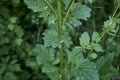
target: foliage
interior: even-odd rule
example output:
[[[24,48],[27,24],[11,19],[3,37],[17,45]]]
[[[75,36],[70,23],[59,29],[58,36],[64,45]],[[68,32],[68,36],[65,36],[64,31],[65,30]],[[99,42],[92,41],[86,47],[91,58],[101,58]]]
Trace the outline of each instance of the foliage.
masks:
[[[120,4],[119,0],[112,0],[108,1],[100,0],[102,1],[92,0],[23,0],[25,1],[19,0],[10,0],[12,3],[6,0],[1,0],[0,3],[0,60],[1,64],[0,65],[0,80],[108,80],[116,78],[116,79],[120,77],[120,67],[119,62],[120,54],[119,50],[120,46],[120,41],[119,43],[120,38],[119,36],[120,32],[119,28],[120,24]]]

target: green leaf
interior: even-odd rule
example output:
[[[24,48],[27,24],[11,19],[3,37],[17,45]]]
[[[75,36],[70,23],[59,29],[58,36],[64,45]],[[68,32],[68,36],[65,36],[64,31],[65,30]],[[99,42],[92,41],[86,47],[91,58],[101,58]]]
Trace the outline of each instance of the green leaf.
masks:
[[[85,5],[81,5],[80,3],[74,3],[73,7],[71,9],[71,16],[72,16],[77,19],[80,19],[87,20],[88,17],[89,19],[90,15],[91,9]]]
[[[77,61],[77,63],[76,67],[75,67],[73,72],[76,78],[76,80],[99,80],[98,72],[95,64],[92,62],[86,59],[79,59],[81,60]]]
[[[90,38],[87,32],[84,32],[79,39],[80,41],[80,45],[83,47],[85,47],[89,44]]]
[[[23,28],[22,30],[21,26],[16,26],[14,31],[19,39],[20,38],[22,37],[24,33],[23,32]]]
[[[50,48],[46,48],[45,46],[37,44],[34,50],[35,51],[37,52],[37,60],[39,64],[41,64],[46,65],[51,63],[54,59],[55,53],[54,55],[54,50]]]
[[[45,0],[24,0],[25,4],[26,2],[27,7],[33,10],[33,12],[40,12],[46,10],[48,8],[44,1]]]
[[[48,66],[43,66],[42,68],[42,72],[47,74],[50,79],[53,80],[61,80],[61,77],[57,67],[46,65]]]
[[[18,80],[14,73],[10,72],[7,72],[4,77],[4,80]]]
[[[47,46],[52,46],[53,48],[60,47],[61,47],[60,38],[57,32],[58,31],[56,31],[52,29],[53,30],[48,30],[43,33],[44,35],[44,39],[43,37],[44,41],[44,45]]]
[[[74,80],[99,80],[98,73],[95,63],[92,62],[84,58],[83,54],[81,52],[81,48],[79,46],[75,47],[72,51],[73,52],[69,52],[68,57],[68,64],[70,64],[71,68],[70,66],[71,72],[72,74],[73,72],[72,77],[73,75],[76,79]],[[69,77],[70,73],[69,75],[68,73],[68,79]]]
[[[15,6],[17,6],[20,2],[20,0],[12,0],[12,4]]]
[[[102,46],[99,44],[97,43],[93,43],[91,44],[94,50],[98,52],[104,51],[102,49]]]
[[[16,23],[17,19],[17,17],[11,17],[10,20],[11,23]],[[15,1],[17,0],[13,0]]]
[[[61,48],[63,43],[64,45],[65,43],[65,46],[69,47],[70,45],[71,43],[72,45],[71,38],[66,34],[65,34],[60,37],[58,34],[58,32],[52,29],[53,30],[47,30],[43,33],[44,35],[44,39],[43,37],[44,41],[44,45],[47,46],[52,46],[54,48],[58,47]]]
[[[92,35],[92,41],[96,42],[96,43],[101,41],[100,38],[100,36],[98,32],[94,32]]]
[[[93,53],[89,56],[93,59],[96,59],[97,58],[97,54],[95,53]]]
[[[68,8],[72,0],[62,0],[65,5],[65,9],[69,9]]]
[[[116,32],[115,27],[116,29],[116,22],[114,20],[114,18],[113,20],[110,16],[109,19],[110,20],[105,21],[104,24],[104,30],[105,28],[107,33],[111,32],[115,33]]]
[[[75,26],[80,26],[82,24],[80,20],[79,19],[87,20],[88,16],[89,18],[90,16],[91,9],[85,5],[81,5],[80,3],[74,3],[71,9],[70,16],[69,14],[68,21],[65,22],[67,22],[71,24],[71,25],[77,27]],[[68,5],[68,4],[67,3],[67,5]]]
[[[112,63],[113,59],[113,54],[111,53],[112,54],[108,54],[105,56],[100,57],[96,62],[97,67],[100,73],[101,74],[106,72],[110,67]]]
[[[69,19],[69,23],[73,25],[75,27],[76,27],[82,24],[79,20],[74,17],[70,17]]]
[[[8,29],[12,31],[14,29],[15,25],[11,24],[10,24],[6,27],[8,27]]]
[[[24,40],[20,38],[16,38],[15,42],[16,44],[16,45],[20,46],[23,41]]]

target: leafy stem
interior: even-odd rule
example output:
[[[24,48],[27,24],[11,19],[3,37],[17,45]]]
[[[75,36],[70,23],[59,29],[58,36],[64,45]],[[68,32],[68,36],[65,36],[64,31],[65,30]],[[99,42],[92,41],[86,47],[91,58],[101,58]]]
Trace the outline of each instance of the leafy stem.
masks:
[[[113,20],[109,22],[111,23],[107,24],[109,25],[107,26],[106,27],[102,33],[101,32],[101,37],[100,38],[102,39],[111,26],[113,24]]]
[[[109,21],[111,22],[109,23],[101,34],[101,40],[103,38],[105,34],[110,28],[114,22],[114,20],[112,20],[113,21]],[[113,11],[112,19],[114,18],[116,14],[118,9],[119,9],[120,5],[119,3],[117,6],[117,8],[116,6],[114,13]],[[120,14],[118,14],[116,18],[118,18]]]

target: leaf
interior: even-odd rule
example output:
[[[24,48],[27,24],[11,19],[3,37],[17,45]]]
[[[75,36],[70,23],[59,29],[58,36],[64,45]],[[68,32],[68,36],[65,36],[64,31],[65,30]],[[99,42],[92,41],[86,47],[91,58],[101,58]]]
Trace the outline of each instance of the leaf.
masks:
[[[47,9],[47,7],[44,1],[45,0],[24,0],[25,4],[26,2],[27,7],[33,10],[33,12],[39,12],[43,11]]]
[[[55,47],[61,48],[63,43],[64,45],[65,43],[65,46],[69,47],[70,45],[71,43],[72,45],[71,38],[66,34],[65,34],[60,37],[58,34],[58,32],[52,29],[53,30],[47,30],[43,33],[44,37],[43,40],[44,38],[44,45],[47,46],[52,46],[53,48],[57,48]]]
[[[10,20],[11,23],[16,23],[17,19],[17,17],[11,17]],[[13,0],[15,1],[17,0]]]
[[[80,3],[74,3],[73,7],[71,9],[71,16],[72,16],[77,19],[80,19],[87,20],[88,16],[89,18],[90,16],[91,9],[85,5],[81,5]]]
[[[80,45],[83,47],[85,47],[89,44],[90,38],[87,32],[84,32],[79,39],[80,41]]]
[[[13,5],[16,6],[20,3],[20,0],[12,0]]]
[[[100,36],[98,32],[94,32],[92,35],[92,41],[96,42],[97,43],[101,41],[100,38]]]
[[[96,62],[97,67],[100,73],[101,74],[106,72],[110,67],[112,63],[113,59],[113,54],[111,53],[112,54],[108,54],[105,56],[100,57]]]
[[[45,66],[43,67],[42,68],[42,72],[47,74],[50,79],[53,80],[60,80],[61,77],[58,71],[58,68],[53,66]]]
[[[77,61],[77,63],[76,67],[75,67],[73,72],[76,78],[76,80],[99,80],[98,72],[95,64],[92,62],[86,59],[79,59],[81,60]]]
[[[11,24],[10,24],[6,27],[8,27],[8,29],[12,31],[14,29],[15,25]]]
[[[24,40],[20,38],[16,38],[15,42],[17,46],[20,46],[23,41]]]
[[[4,77],[4,80],[18,80],[14,73],[10,72],[7,72]]]
[[[23,28],[22,30],[21,26],[17,26],[17,28],[16,26],[14,31],[19,39],[20,38],[22,37],[24,33],[23,32]]]
[[[96,59],[97,58],[97,54],[95,53],[93,53],[89,56],[93,59]]]
[[[47,30],[43,33],[44,37],[43,40],[44,38],[44,45],[47,46],[52,46],[53,48],[60,47],[61,47],[60,38],[58,34],[55,30],[51,29],[53,30]]]
[[[109,20],[105,21],[104,24],[104,30],[105,28],[107,33],[111,32],[115,33],[116,32],[115,27],[116,29],[116,22],[110,17],[109,16]]]
[[[99,80],[98,73],[95,63],[92,62],[84,58],[83,54],[81,52],[81,48],[79,46],[75,47],[72,51],[72,52],[69,53],[68,56],[68,66],[70,66],[70,68],[71,72],[68,72],[73,74],[71,75],[73,76],[77,79],[74,80]],[[69,77],[69,75],[71,74],[68,74],[68,79]],[[68,69],[67,71],[69,71]]]
[[[62,0],[65,5],[65,9],[68,9],[69,6],[71,1],[73,0]]]
[[[75,27],[76,27],[82,24],[79,20],[74,17],[70,17],[69,19],[69,23],[73,25]]]
[[[99,44],[97,43],[93,43],[91,44],[94,50],[98,52],[104,51],[102,49],[102,46]]]
[[[37,60],[39,64],[41,64],[45,65],[50,64],[54,59],[55,54],[54,56],[54,50],[50,48],[46,48],[45,46],[41,45],[37,44],[39,45],[36,45],[36,49],[35,47],[34,51],[37,50],[36,53],[37,51]]]
[[[67,22],[76,27],[76,26],[80,26],[82,24],[80,20],[79,19],[87,20],[88,16],[89,18],[90,16],[91,9],[85,5],[81,5],[80,3],[74,3],[71,9],[71,11],[69,15],[68,20],[65,22]]]

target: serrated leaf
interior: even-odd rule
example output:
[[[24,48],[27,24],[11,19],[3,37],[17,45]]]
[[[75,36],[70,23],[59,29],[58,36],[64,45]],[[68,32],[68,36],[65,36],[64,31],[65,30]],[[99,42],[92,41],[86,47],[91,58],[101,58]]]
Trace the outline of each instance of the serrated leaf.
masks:
[[[100,57],[96,62],[97,68],[99,70],[100,74],[105,73],[110,67],[112,63],[113,59],[113,54],[111,53],[112,54],[108,54],[105,56]]]
[[[49,26],[50,24],[54,24],[56,19],[54,15],[50,15],[48,18],[48,22]]]
[[[51,63],[54,59],[55,53],[54,55],[54,50],[50,48],[46,48],[45,46],[41,45],[36,45],[37,55],[37,60],[39,64],[41,64],[46,65]],[[39,51],[39,52],[38,53],[38,51]]]
[[[39,12],[43,11],[47,9],[47,7],[44,1],[45,0],[24,0],[25,4],[26,2],[27,7],[33,10],[33,12]]]
[[[80,41],[80,45],[83,47],[85,47],[89,44],[90,38],[87,32],[84,32],[79,39]]]
[[[81,52],[81,47],[77,46],[73,48],[72,52],[69,52],[68,57],[68,63],[70,63],[74,64],[80,59],[84,59],[84,57],[82,53]]]
[[[69,23],[73,25],[74,27],[78,26],[82,24],[79,20],[74,17],[70,17],[69,19]]]
[[[111,32],[115,33],[116,32],[115,27],[116,29],[116,22],[110,17],[109,16],[109,20],[105,21],[104,24],[104,30],[105,28],[107,33]]]
[[[66,10],[69,6],[71,1],[72,0],[62,0],[65,5]]]
[[[99,44],[97,43],[93,43],[90,45],[92,45],[94,50],[98,52],[103,51],[102,48],[103,47]]]
[[[96,66],[94,63],[84,58],[83,54],[81,52],[81,47],[78,46],[76,47],[72,50],[73,51],[69,53],[68,56],[68,64],[69,64],[73,67],[70,67],[71,69],[72,76],[73,74],[76,79],[74,80],[99,80],[98,73]],[[69,74],[68,77],[69,79]]]
[[[56,31],[52,29],[53,30],[48,30],[44,32],[46,33],[43,33],[44,37],[43,40],[44,38],[44,45],[47,46],[52,46],[53,48],[60,47],[61,47],[60,38],[57,32],[58,31]]]
[[[77,63],[77,65],[74,70],[74,72],[73,70],[75,77],[76,75],[76,80],[99,80],[98,72],[96,66],[93,62],[88,61],[90,60],[84,59],[80,59]]]
[[[42,72],[45,73],[49,73],[54,72],[57,68],[56,67],[47,65],[48,66],[43,66],[42,68]]]
[[[53,66],[46,66],[42,67],[42,72],[47,74],[50,79],[53,80],[60,80],[61,76],[60,78],[60,75],[58,71],[58,68],[57,68]]]
[[[85,5],[81,5],[80,3],[74,3],[73,7],[71,9],[71,16],[72,16],[77,19],[80,19],[87,20],[88,16],[89,18],[90,16],[91,9]]]
[[[70,45],[71,44],[72,44],[70,37],[67,35],[65,35],[65,34],[60,37],[58,34],[58,32],[52,29],[53,30],[46,30],[44,34],[44,39],[43,37],[44,41],[44,45],[47,46],[52,46],[54,48],[58,47],[61,48],[63,43],[64,45],[65,43],[65,46],[69,47]]]
[[[100,42],[100,36],[98,32],[93,32],[92,37],[92,41],[96,42]]]

